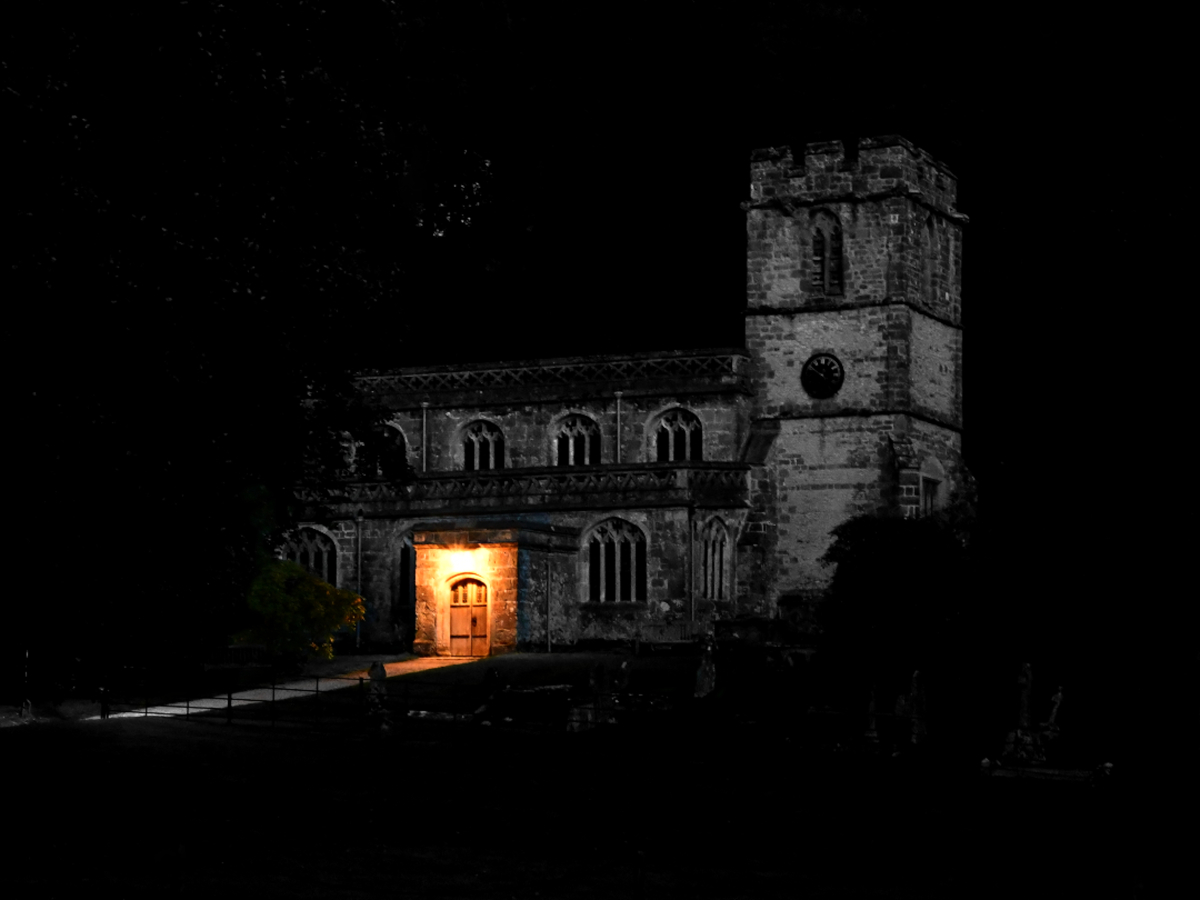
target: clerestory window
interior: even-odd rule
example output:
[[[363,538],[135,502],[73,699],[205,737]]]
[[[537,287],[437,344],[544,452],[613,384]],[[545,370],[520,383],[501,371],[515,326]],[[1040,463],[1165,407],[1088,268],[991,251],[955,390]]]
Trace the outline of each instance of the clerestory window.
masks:
[[[703,438],[701,421],[692,413],[683,409],[676,409],[663,414],[655,430],[655,443],[656,461],[663,462],[700,461],[702,458]]]
[[[631,523],[615,518],[600,523],[589,534],[584,543],[588,572],[588,601],[598,603],[632,603],[645,601],[647,580],[646,539],[642,531]]]
[[[563,466],[599,465],[600,461],[600,430],[596,422],[584,415],[571,415],[562,420],[556,438],[556,465]]]
[[[465,471],[482,471],[503,469],[505,465],[504,438],[501,430],[490,422],[480,421],[468,425],[463,434],[463,466]]]
[[[284,545],[283,552],[284,558],[297,563],[318,578],[333,586],[337,587],[337,553],[335,544],[330,537],[312,528],[302,528]]]

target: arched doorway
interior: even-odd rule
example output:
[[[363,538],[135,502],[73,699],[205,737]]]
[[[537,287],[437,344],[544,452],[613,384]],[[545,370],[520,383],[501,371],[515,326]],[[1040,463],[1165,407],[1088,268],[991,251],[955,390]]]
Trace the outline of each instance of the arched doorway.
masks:
[[[450,656],[484,657],[490,652],[488,591],[487,586],[477,578],[467,576],[453,581],[450,587]]]

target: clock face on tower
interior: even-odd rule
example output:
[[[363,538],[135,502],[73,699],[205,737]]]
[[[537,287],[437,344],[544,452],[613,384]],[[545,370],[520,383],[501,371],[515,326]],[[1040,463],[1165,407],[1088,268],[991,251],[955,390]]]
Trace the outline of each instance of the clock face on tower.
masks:
[[[842,386],[844,379],[844,369],[842,364],[834,355],[826,353],[818,353],[810,357],[803,367],[800,375],[801,385],[807,394],[816,399],[826,399],[832,397]]]

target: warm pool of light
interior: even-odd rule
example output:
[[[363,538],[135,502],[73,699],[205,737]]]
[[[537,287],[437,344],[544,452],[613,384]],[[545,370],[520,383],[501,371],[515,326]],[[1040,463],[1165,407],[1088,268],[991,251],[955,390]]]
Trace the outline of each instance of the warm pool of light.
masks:
[[[477,570],[476,554],[474,551],[462,550],[451,552],[449,559],[453,572],[472,572]]]

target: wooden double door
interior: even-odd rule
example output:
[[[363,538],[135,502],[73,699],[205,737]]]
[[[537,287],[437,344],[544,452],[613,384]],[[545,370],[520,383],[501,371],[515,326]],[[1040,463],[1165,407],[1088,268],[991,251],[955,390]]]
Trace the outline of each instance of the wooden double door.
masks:
[[[490,648],[488,620],[488,593],[486,585],[475,579],[464,579],[451,586],[450,621],[450,655],[455,656],[483,657],[488,655]]]

